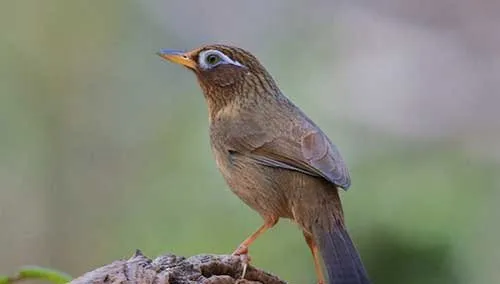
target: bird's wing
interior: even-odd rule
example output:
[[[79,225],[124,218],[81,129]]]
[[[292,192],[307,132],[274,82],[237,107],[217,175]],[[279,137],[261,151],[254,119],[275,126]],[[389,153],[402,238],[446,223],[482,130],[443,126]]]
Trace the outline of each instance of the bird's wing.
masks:
[[[296,139],[290,138],[289,135],[272,135],[266,134],[265,131],[239,135],[231,141],[235,151],[248,157],[263,165],[298,171],[308,175],[322,177],[332,183],[344,189],[348,189],[350,185],[350,176],[346,165],[337,149],[326,136],[325,134],[318,130],[314,129],[303,134]]]

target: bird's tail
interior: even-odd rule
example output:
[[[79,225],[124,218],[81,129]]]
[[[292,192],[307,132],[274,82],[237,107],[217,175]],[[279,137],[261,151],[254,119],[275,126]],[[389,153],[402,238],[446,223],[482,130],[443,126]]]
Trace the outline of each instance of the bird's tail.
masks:
[[[319,247],[328,276],[329,279],[328,284],[369,284],[370,282],[369,278],[358,253],[350,237],[343,224],[336,224],[331,230],[327,231],[323,229],[318,229],[314,230],[314,235]]]

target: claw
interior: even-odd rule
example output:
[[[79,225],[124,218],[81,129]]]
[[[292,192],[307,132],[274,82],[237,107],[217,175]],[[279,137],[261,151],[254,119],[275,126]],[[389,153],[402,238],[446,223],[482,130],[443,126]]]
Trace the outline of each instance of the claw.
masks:
[[[247,246],[242,244],[232,253],[232,255],[237,256],[239,256],[243,267],[242,272],[241,279],[244,279],[248,268],[249,262],[250,264],[251,259],[248,253],[249,251]]]
[[[250,261],[250,256],[249,258],[248,254],[244,254],[246,255],[240,255],[240,258],[243,265],[242,276],[241,274],[241,279],[245,279],[245,276],[247,271],[248,265]]]
[[[241,243],[237,249],[231,254],[235,256],[239,256],[243,266],[243,269],[241,278],[244,278],[247,271],[250,260],[248,253],[248,247],[261,235],[276,224],[279,218],[275,216],[267,216],[270,218],[266,218],[264,224],[256,231]]]

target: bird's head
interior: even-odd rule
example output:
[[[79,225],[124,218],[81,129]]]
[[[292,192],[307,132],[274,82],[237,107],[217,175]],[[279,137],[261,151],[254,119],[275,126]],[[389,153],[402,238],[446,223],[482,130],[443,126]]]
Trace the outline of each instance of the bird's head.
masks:
[[[271,95],[280,93],[274,81],[270,75],[260,63],[257,58],[247,51],[241,48],[227,45],[207,45],[187,52],[176,50],[164,49],[157,53],[166,60],[185,66],[196,74],[199,83],[210,107],[215,107],[220,108],[238,98],[244,97],[248,99],[252,97],[273,96]]]

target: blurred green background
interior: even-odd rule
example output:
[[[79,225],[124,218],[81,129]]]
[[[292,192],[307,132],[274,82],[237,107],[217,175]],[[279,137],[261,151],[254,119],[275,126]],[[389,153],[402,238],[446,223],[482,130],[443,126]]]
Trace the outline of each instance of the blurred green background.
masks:
[[[498,247],[500,207],[500,113],[500,39],[499,1],[413,1],[409,0],[339,1],[121,1],[3,0],[0,5],[0,274],[12,273],[23,264],[36,264],[63,270],[75,276],[142,249],[149,257],[169,252],[187,256],[202,253],[229,253],[262,223],[259,216],[231,194],[215,167],[208,143],[207,114],[203,98],[193,75],[154,55],[161,48],[190,49],[207,43],[224,42],[244,47],[257,55],[277,80],[282,90],[316,121],[341,149],[352,173],[353,188],[342,194],[348,225],[374,283],[500,283],[500,251]],[[299,230],[285,219],[251,247],[253,263],[293,283],[315,283],[311,256]]]

